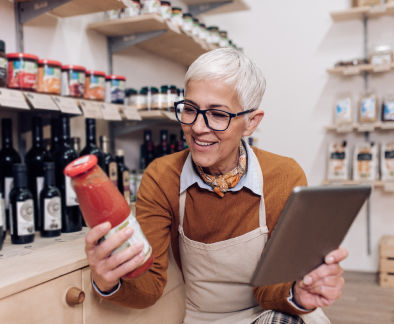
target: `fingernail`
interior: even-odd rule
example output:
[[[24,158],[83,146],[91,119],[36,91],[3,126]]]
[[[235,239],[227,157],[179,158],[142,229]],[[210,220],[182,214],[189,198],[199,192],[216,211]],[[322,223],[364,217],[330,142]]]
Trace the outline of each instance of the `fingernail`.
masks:
[[[109,229],[111,227],[111,223],[107,221],[108,222],[103,223],[102,225],[102,229]]]
[[[328,258],[327,256],[326,263],[330,263],[334,262],[334,257],[333,256],[329,256]]]
[[[129,227],[127,227],[125,231],[125,234],[128,236],[132,234],[133,233],[133,229]]]
[[[308,285],[312,283],[312,278],[308,276],[306,276],[303,281],[304,283],[304,284]]]

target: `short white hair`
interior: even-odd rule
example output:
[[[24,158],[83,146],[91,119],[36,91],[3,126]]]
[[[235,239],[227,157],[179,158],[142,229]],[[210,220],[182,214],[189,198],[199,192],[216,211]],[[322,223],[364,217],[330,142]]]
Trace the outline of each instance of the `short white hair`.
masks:
[[[251,59],[238,50],[231,48],[220,48],[208,52],[200,56],[191,64],[186,73],[185,78],[185,84],[186,88],[189,81],[210,80],[222,80],[226,83],[233,86],[238,96],[238,98],[243,110],[259,108],[265,91],[266,83],[261,71]]]

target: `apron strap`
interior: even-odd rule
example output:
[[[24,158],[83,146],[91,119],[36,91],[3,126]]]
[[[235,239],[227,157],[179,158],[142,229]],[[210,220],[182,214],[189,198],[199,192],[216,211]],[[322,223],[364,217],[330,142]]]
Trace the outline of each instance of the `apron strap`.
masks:
[[[180,227],[183,228],[183,221],[184,217],[185,205],[186,195],[187,189],[180,194],[179,203],[179,215]]]

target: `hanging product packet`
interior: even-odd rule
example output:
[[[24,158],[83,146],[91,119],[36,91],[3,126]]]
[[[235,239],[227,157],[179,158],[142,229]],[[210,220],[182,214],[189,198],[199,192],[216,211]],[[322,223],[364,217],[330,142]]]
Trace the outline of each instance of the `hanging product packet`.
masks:
[[[385,97],[382,104],[382,109],[381,118],[382,122],[394,122],[394,95],[390,95]]]
[[[360,102],[359,110],[358,114],[360,123],[373,123],[377,121],[378,111],[377,99],[375,95],[371,93],[363,95]]]
[[[381,149],[381,166],[382,180],[385,181],[394,181],[394,141],[386,143],[383,143]]]
[[[352,101],[350,97],[341,97],[336,101],[334,113],[334,121],[335,125],[348,125],[352,124]]]
[[[327,180],[333,181],[338,180],[349,180],[350,176],[349,175],[349,159],[350,159],[346,140],[341,142],[336,142],[329,145],[328,165],[327,170]]]
[[[368,143],[361,143],[357,144],[354,151],[353,164],[353,179],[357,181],[373,181],[378,179],[378,147],[372,142]]]

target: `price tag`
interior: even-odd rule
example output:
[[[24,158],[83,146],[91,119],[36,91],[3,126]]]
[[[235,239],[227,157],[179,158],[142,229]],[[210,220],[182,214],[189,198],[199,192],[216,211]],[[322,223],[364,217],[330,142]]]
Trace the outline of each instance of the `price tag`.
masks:
[[[394,192],[394,182],[384,182],[384,186],[383,188],[385,192]]]
[[[122,118],[119,112],[119,106],[117,105],[106,103],[98,103],[99,106],[101,110],[104,120],[111,120],[118,121],[122,120]]]
[[[81,100],[80,99],[79,104],[82,110],[83,114],[85,118],[102,119],[103,117],[101,111],[101,107],[100,109],[99,103],[93,101]]]
[[[173,121],[177,121],[175,114],[175,112],[165,111],[161,112],[169,119]]]
[[[346,75],[353,75],[360,74],[361,70],[359,66],[348,66],[350,67],[345,67],[343,70],[343,74]]]
[[[379,64],[373,65],[373,72],[377,72],[375,73],[382,72],[386,72],[391,70],[391,64],[385,63],[387,64]]]
[[[59,109],[57,105],[55,103],[51,96],[43,94],[40,94],[28,92],[24,92],[24,94],[27,99],[33,107],[35,109],[51,110],[58,111]]]
[[[141,116],[139,114],[137,109],[131,106],[122,106],[122,109],[125,116],[128,120],[142,120]]]
[[[53,99],[56,104],[59,108],[62,113],[70,114],[74,114],[81,115],[81,112],[76,103],[75,99],[67,97],[56,96],[52,96]]]
[[[344,124],[342,125],[338,125],[336,129],[338,133],[347,133],[352,131],[353,129],[353,125],[351,124]]]
[[[1,88],[0,91],[0,106],[4,107],[25,109],[29,110],[30,108],[23,94],[23,92],[17,90],[13,90]]]
[[[373,124],[359,124],[357,128],[359,132],[360,131],[363,132],[367,132],[374,131],[375,127],[375,125]]]

